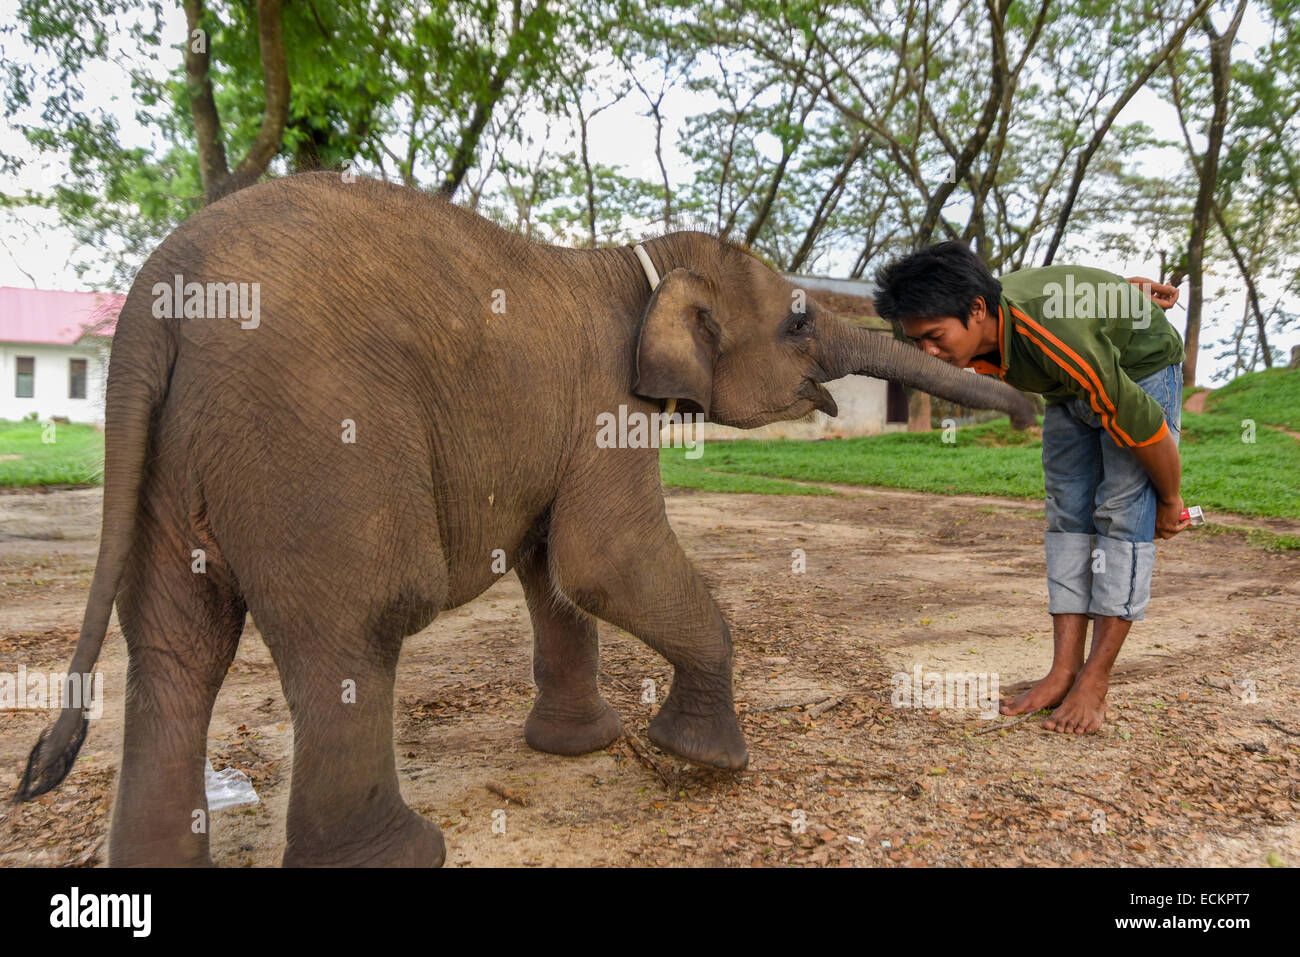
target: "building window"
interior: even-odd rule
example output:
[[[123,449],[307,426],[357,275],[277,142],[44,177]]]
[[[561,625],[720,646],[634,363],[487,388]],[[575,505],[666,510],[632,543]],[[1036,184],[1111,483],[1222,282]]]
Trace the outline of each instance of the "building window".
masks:
[[[896,382],[888,381],[887,398],[886,423],[907,423],[909,419],[909,402],[906,387]]]
[[[83,359],[71,359],[69,369],[69,399],[86,399],[87,360]]]
[[[20,398],[34,398],[34,357],[16,357],[16,388],[15,397]]]

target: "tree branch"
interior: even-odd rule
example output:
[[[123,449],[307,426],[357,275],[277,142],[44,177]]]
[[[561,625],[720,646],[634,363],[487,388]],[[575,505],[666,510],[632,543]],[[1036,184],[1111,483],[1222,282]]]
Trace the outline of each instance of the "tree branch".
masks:
[[[282,32],[281,0],[258,0],[258,21],[259,47],[265,91],[265,107],[259,131],[248,151],[230,174],[216,184],[215,189],[206,189],[209,203],[254,183],[264,172],[282,146],[288,111],[290,91]]]
[[[203,0],[185,0],[187,35],[185,39],[185,68],[192,120],[195,126],[200,174],[206,202],[215,201],[219,184],[225,180],[229,172],[210,75],[210,59],[206,32],[202,32]]]
[[[1076,161],[1075,169],[1067,195],[1058,217],[1056,226],[1042,265],[1050,265],[1061,243],[1089,164],[1113,124],[1126,105],[1180,44],[1188,29],[1210,7],[1214,0],[1199,0],[1198,5],[1115,102]]]

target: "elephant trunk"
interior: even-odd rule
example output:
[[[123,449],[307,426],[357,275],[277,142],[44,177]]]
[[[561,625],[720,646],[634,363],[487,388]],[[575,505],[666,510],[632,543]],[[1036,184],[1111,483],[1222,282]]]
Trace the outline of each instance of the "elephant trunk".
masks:
[[[904,344],[887,335],[853,326],[834,318],[820,331],[824,349],[823,367],[828,381],[852,374],[861,374],[899,383],[970,408],[995,409],[1008,413],[1014,428],[1023,429],[1036,422],[1036,409],[1023,393],[994,378],[957,369],[912,346]]]

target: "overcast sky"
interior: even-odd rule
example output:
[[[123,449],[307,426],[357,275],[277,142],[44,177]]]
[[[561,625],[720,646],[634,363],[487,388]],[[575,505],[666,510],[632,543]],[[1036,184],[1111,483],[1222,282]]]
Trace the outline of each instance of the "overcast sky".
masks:
[[[60,226],[54,213],[46,210],[0,211],[0,285],[72,290],[104,288],[106,272],[78,277],[71,266],[77,246],[68,231]],[[653,156],[653,122],[644,114],[645,100],[636,91],[596,117],[590,128],[592,158],[597,162],[624,167],[633,174],[659,179]],[[1212,373],[1231,363],[1214,361],[1215,343],[1240,318],[1245,301],[1239,278],[1223,264],[1221,273],[1206,278],[1207,295],[1227,287],[1228,296],[1207,299],[1198,380],[1207,384]],[[131,118],[135,108],[126,72],[115,65],[100,65],[85,84],[89,105],[100,106],[119,117],[125,142],[150,146],[150,136]],[[678,184],[690,176],[690,168],[674,145],[684,118],[711,108],[711,102],[683,88],[670,92],[662,108],[672,125],[665,153],[671,179]],[[1137,94],[1120,116],[1120,122],[1145,121],[1161,138],[1182,141],[1173,109],[1146,88]],[[16,193],[27,187],[37,192],[59,178],[62,163],[30,164],[21,174],[4,178],[0,192]],[[1087,263],[1128,275],[1157,276],[1159,262],[1117,260],[1100,253],[1087,258]],[[1249,11],[1240,31],[1240,49],[1256,48],[1267,36],[1253,9]],[[1140,157],[1147,170],[1176,168],[1185,163],[1181,149],[1172,149]],[[6,152],[31,155],[20,135],[7,125],[0,129],[0,148]],[[185,35],[184,15],[178,8],[167,11],[167,34],[179,39]],[[845,275],[850,263],[832,257],[817,264],[820,275]],[[15,23],[17,0],[0,0],[0,22]],[[1292,345],[1300,344],[1299,329],[1273,342],[1288,355]],[[1180,306],[1169,315],[1180,332],[1187,316]],[[5,58],[24,55],[11,39],[5,43]],[[555,131],[552,138],[563,138],[564,131]],[[539,136],[541,127],[529,122]],[[1267,299],[1267,285],[1261,290]]]

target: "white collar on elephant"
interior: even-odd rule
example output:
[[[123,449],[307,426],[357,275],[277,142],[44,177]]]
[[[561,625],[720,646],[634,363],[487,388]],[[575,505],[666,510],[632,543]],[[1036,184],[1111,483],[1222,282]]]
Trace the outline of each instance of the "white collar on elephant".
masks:
[[[634,251],[641,263],[651,287],[652,291],[657,288],[660,278],[656,269],[646,250],[642,244],[638,243],[634,245]]]
[[[644,270],[652,291],[656,289],[660,281],[659,275],[648,253],[642,244],[636,243],[633,248]],[[674,415],[677,398],[668,398],[664,407],[664,416]]]

